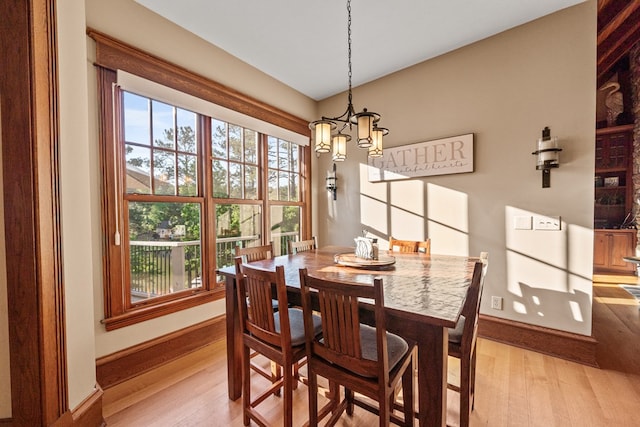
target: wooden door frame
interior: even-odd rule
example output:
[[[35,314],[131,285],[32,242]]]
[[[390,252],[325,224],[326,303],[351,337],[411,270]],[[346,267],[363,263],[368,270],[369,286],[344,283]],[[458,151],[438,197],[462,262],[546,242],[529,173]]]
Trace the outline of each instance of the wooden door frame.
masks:
[[[12,416],[10,420],[0,420],[0,424],[8,421],[12,426],[65,426],[73,424],[68,405],[64,301],[60,223],[58,141],[59,137],[56,22],[56,0],[8,0],[0,2],[0,14],[3,18],[0,43],[0,108],[6,257]]]

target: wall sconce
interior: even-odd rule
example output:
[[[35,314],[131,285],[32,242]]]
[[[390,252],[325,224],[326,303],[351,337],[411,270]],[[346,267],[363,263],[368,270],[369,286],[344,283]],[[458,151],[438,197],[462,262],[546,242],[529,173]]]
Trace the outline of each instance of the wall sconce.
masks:
[[[332,192],[333,196],[333,200],[337,200],[337,182],[336,169],[336,165],[334,162],[332,170],[327,172],[326,183],[326,189],[331,192]]]
[[[551,137],[549,127],[545,127],[542,131],[542,136],[537,143],[537,150],[532,153],[532,154],[537,156],[537,160],[536,169],[542,171],[542,188],[546,188],[550,187],[550,169],[559,167],[559,152],[563,150],[558,147],[558,141],[557,137]]]

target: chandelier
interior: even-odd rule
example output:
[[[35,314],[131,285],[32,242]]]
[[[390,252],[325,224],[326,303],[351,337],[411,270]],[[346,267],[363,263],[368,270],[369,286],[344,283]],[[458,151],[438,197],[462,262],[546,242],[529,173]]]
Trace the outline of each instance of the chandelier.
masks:
[[[343,133],[347,126],[352,130],[353,125],[357,125],[357,144],[359,148],[368,149],[368,157],[382,157],[382,138],[389,133],[388,129],[377,126],[381,116],[364,108],[362,112],[356,113],[352,101],[351,24],[351,0],[347,0],[348,24],[348,105],[346,110],[342,115],[335,117],[324,117],[310,123],[309,127],[312,131],[315,142],[315,153],[329,153],[333,144],[332,157],[334,161],[344,161],[346,157],[346,150],[347,144],[351,139],[350,135]],[[341,125],[337,133],[333,132]]]

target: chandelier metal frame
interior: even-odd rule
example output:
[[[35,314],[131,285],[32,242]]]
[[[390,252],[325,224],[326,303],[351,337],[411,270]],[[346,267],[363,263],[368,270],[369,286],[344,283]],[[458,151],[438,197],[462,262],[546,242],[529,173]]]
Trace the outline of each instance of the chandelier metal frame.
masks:
[[[388,129],[377,126],[381,116],[377,113],[368,111],[365,107],[362,112],[356,113],[353,105],[352,84],[352,63],[351,0],[347,0],[347,7],[348,19],[347,23],[348,65],[348,104],[345,112],[339,116],[333,117],[322,116],[320,120],[313,121],[308,126],[314,133],[316,153],[327,153],[331,151],[331,147],[333,143],[333,161],[342,161],[346,159],[346,145],[352,139],[350,135],[343,133],[347,126],[352,130],[353,124],[357,125],[357,135],[358,147],[367,149],[370,157],[382,157],[382,138],[389,133]],[[333,131],[338,128],[338,123],[342,123],[342,127],[336,134],[332,135]]]

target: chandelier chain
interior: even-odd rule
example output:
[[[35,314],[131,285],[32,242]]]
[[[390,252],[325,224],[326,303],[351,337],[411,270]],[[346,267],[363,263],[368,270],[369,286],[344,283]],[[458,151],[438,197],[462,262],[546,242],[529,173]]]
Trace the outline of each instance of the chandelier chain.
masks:
[[[348,81],[349,91],[348,95],[349,101],[349,105],[353,104],[352,103],[352,61],[351,59],[352,55],[351,42],[352,44],[351,33],[351,0],[347,0],[348,22],[347,30],[348,36]]]
[[[357,125],[357,144],[359,148],[368,149],[368,157],[382,157],[382,137],[388,134],[388,129],[378,126],[378,122],[381,118],[379,114],[369,111],[365,108],[357,114],[352,101],[352,31],[351,0],[346,0],[348,16],[347,25],[348,69],[348,103],[346,111],[341,115],[333,117],[322,116],[320,120],[313,121],[308,125],[313,131],[315,139],[315,153],[329,153],[333,147],[333,161],[342,161],[346,160],[346,144],[352,137],[341,132],[348,127],[351,132],[352,126]],[[340,122],[342,128],[337,128]],[[337,133],[333,133],[337,129]]]

